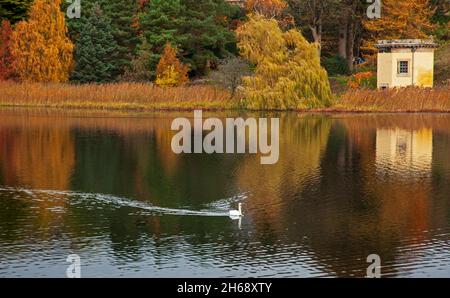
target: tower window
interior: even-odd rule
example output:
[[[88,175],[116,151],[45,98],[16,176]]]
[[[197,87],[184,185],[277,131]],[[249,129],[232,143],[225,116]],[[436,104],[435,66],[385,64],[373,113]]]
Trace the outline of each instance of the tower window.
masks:
[[[409,72],[409,61],[403,60],[398,62],[398,74],[403,75],[407,75]]]

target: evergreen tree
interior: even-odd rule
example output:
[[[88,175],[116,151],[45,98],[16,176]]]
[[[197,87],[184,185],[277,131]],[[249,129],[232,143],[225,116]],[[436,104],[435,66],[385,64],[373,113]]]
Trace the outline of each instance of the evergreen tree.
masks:
[[[139,44],[137,15],[138,5],[136,0],[82,0],[82,8],[81,19],[67,19],[70,35],[73,41],[77,44],[80,37],[82,28],[93,12],[93,7],[98,6],[102,11],[102,15],[110,20],[110,31],[116,43],[116,55],[113,77],[119,79],[131,65],[136,50],[136,46]],[[65,8],[69,5],[65,3]]]
[[[76,43],[75,54],[75,68],[71,76],[71,80],[81,83],[86,83],[93,82],[104,83],[114,81],[118,67],[116,62],[116,50],[118,46],[113,36],[112,28],[110,19],[104,14],[100,6],[95,4],[89,12],[89,17],[81,22],[79,37]]]
[[[113,75],[117,77],[121,75],[131,66],[131,62],[134,56],[136,46],[139,41],[137,29],[137,10],[138,6],[136,0],[102,0],[101,5],[104,11],[104,14],[111,20],[111,24],[113,28],[112,34],[117,44],[116,53],[116,58],[115,62],[116,66],[116,71]]]
[[[80,35],[81,28],[90,16],[90,15],[93,10],[93,6],[99,3],[100,0],[82,0],[81,14],[80,18],[69,18],[66,13],[66,21],[70,38],[76,44]],[[71,4],[71,3],[64,1],[62,3],[62,11],[66,11]]]
[[[184,63],[190,66],[193,75],[202,75],[220,58],[224,57],[231,51],[235,50],[235,36],[228,28],[233,20],[238,17],[240,11],[238,7],[229,5],[222,0],[152,0],[146,5],[143,13],[140,18],[140,23],[144,36],[152,50],[152,57],[149,65],[154,70],[160,58],[165,45],[168,42],[177,47],[180,51]]]
[[[439,42],[443,43],[447,43],[450,39],[450,2],[447,0],[431,0],[431,4],[434,10],[434,14],[431,21],[435,24],[435,29],[433,34]]]
[[[235,49],[236,42],[235,35],[227,28],[232,18],[237,16],[236,7],[231,6],[222,0],[181,0],[182,5],[183,19],[179,32],[185,36],[180,48],[184,51],[185,63],[191,66],[191,70],[197,75],[203,75],[210,69],[212,64],[216,64],[220,58],[224,58]]]
[[[178,47],[185,41],[186,37],[180,34],[179,29],[182,23],[182,8],[180,0],[152,0],[146,4],[144,12],[140,17],[140,25],[143,31],[143,35],[150,51],[148,64],[154,76],[155,74],[156,67],[166,44],[170,43]]]
[[[29,8],[33,2],[33,0],[0,0],[0,20],[6,19],[13,23],[25,19]]]
[[[144,82],[151,81],[154,72],[152,72],[148,62],[151,60],[151,49],[145,39],[142,40],[144,41],[140,41],[137,52],[137,55],[132,59],[130,67],[127,68],[125,72],[119,79],[123,81],[136,82]]]

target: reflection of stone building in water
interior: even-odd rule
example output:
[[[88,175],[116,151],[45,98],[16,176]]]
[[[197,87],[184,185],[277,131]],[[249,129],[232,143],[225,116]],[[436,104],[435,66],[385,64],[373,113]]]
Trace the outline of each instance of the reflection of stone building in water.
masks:
[[[376,164],[377,174],[385,174],[389,173],[396,174],[405,175],[406,177],[417,176],[431,173],[433,152],[433,134],[431,129],[425,129],[413,131],[398,129],[378,129],[376,143]]]

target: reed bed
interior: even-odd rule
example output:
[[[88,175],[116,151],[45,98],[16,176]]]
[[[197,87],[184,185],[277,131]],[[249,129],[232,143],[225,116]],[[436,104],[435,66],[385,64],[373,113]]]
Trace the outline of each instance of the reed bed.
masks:
[[[226,110],[239,108],[239,100],[232,100],[228,91],[208,85],[200,85],[165,88],[159,87],[152,84],[137,83],[93,84],[76,85],[64,84],[20,83],[5,81],[0,81],[0,107],[23,107],[103,110],[131,111],[174,110],[191,110],[195,109],[214,110]],[[380,90],[353,89],[343,93],[331,108],[306,111],[313,112],[450,112],[450,86],[432,88],[420,88],[414,87]]]
[[[376,112],[450,112],[450,87],[429,88],[421,88],[415,87],[399,88],[380,90],[350,90],[343,94],[332,109],[338,111],[369,112],[373,111]]]
[[[235,101],[230,100],[230,95],[228,91],[211,86],[185,86],[169,88],[163,88],[151,84],[135,83],[97,84],[72,85],[66,84],[20,83],[2,81],[0,85],[0,106],[25,107],[43,107],[89,109],[106,110],[186,110],[198,108],[207,109],[228,109],[233,108],[237,105]]]

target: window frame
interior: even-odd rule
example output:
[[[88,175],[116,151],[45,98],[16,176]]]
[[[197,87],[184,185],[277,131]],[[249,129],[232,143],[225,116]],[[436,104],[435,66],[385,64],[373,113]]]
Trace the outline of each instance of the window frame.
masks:
[[[411,59],[397,59],[397,76],[402,77],[410,77],[411,73]],[[406,62],[407,64],[407,72],[401,72],[402,68],[402,66],[401,64]]]

